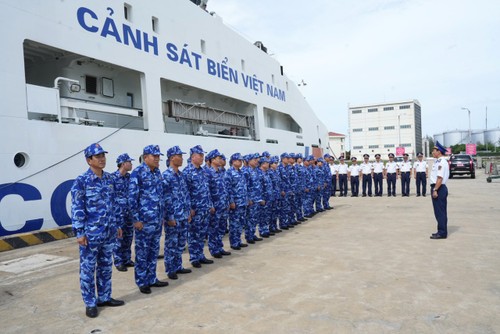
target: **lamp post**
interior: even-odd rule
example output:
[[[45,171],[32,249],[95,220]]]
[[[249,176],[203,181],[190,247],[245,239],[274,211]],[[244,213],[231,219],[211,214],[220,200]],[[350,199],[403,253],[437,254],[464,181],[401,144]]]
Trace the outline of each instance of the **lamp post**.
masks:
[[[467,110],[468,112],[468,119],[469,123],[468,136],[469,137],[468,142],[470,145],[471,141],[471,127],[470,114],[470,110],[468,108],[464,107],[460,108],[463,110]]]

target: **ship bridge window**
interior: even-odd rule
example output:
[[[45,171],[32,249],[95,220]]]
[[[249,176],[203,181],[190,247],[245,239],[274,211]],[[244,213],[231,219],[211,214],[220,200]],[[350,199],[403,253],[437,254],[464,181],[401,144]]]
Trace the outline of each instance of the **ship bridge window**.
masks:
[[[153,16],[152,19],[152,30],[157,33],[158,33],[159,24],[158,20],[159,19]]]
[[[302,133],[302,129],[296,121],[288,114],[283,113],[272,109],[264,108],[264,122],[266,127],[276,129],[299,133]]]
[[[245,61],[243,58],[241,61],[241,68],[242,72],[245,72]]]
[[[200,40],[200,44],[201,52],[204,54],[206,54],[206,41],[202,39]]]
[[[124,3],[124,18],[129,21],[132,21],[132,6],[126,3]]]

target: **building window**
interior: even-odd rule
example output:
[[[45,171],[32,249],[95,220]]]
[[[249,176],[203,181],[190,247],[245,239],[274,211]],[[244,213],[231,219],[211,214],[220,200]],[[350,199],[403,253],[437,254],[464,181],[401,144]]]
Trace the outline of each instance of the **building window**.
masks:
[[[364,130],[361,128],[357,128],[352,130],[354,131],[352,132],[361,132]]]
[[[355,150],[359,149],[363,149],[363,146],[353,146],[354,151]]]
[[[406,125],[401,125],[401,127],[399,128],[404,129],[410,129],[411,127],[412,126],[408,124]]]
[[[371,131],[377,131],[380,129],[377,127],[369,127],[368,130]]]
[[[412,146],[411,143],[405,143],[400,145],[403,147],[411,147]]]
[[[409,109],[412,107],[409,105],[403,105],[399,106],[399,109]]]
[[[352,114],[358,114],[362,113],[362,110],[352,110]]]
[[[369,149],[374,149],[379,148],[379,145],[369,145]]]
[[[371,112],[377,112],[378,110],[378,108],[370,108],[366,111]]]
[[[390,106],[392,107],[384,107],[383,110],[386,111],[394,110],[394,107]]]
[[[386,144],[385,143],[384,148],[393,148],[396,146],[393,144]]]
[[[384,130],[394,130],[395,128],[395,126],[384,126]]]

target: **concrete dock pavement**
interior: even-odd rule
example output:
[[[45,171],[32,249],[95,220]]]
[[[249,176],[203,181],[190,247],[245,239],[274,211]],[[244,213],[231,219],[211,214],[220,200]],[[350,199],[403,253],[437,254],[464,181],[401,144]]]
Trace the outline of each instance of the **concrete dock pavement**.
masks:
[[[318,333],[500,333],[500,182],[487,183],[482,171],[478,171],[476,179],[456,177],[448,181],[449,239],[432,241],[429,237],[436,229],[430,197],[415,197],[415,186],[412,180],[410,197],[330,198],[335,209],[317,215],[300,226],[263,241],[223,258],[170,282],[167,288],[154,288],[151,295],[142,295],[134,284],[133,269],[126,272],[113,271],[113,297],[125,300],[127,305],[116,308],[99,308],[99,318],[87,319],[79,288],[77,243],[73,238],[0,253],[0,332],[5,333]],[[158,264],[158,278],[166,279],[162,259]],[[191,268],[185,253],[185,267]]]

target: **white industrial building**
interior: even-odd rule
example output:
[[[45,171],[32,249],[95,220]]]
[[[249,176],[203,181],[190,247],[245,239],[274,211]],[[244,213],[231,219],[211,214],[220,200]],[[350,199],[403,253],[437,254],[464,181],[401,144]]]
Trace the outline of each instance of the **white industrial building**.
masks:
[[[396,102],[365,105],[361,105],[349,106],[349,134],[351,155],[360,158],[363,154],[368,153],[373,159],[373,155],[379,153],[383,159],[387,159],[390,152],[396,154],[396,148],[401,147],[405,153],[409,154],[411,158],[416,156],[416,153],[422,151],[421,105],[417,100],[405,100]]]

